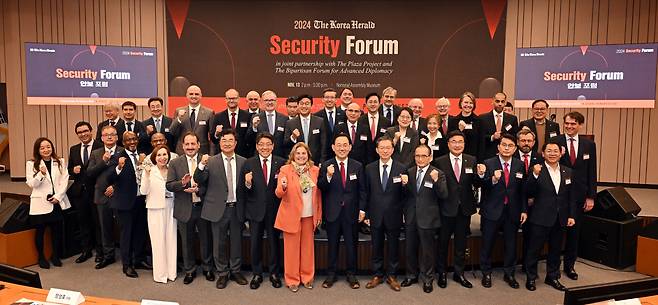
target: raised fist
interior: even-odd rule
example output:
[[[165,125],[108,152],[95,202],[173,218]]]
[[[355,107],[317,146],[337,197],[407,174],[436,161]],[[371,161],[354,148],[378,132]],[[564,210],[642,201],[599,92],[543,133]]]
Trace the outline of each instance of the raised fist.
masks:
[[[147,134],[151,135],[155,130],[154,126],[152,125],[147,125],[146,128]]]
[[[122,170],[125,165],[126,159],[126,157],[120,157],[118,160],[118,166],[119,170]]]
[[[463,131],[466,127],[466,123],[462,120],[460,120],[458,124],[458,127],[460,131]]]
[[[210,157],[208,154],[204,154],[201,159],[201,163],[205,165],[203,166],[207,165]]]
[[[493,177],[492,177],[494,182],[498,182],[502,175],[502,170],[495,170],[494,173]]]
[[[217,136],[221,133],[223,129],[223,125],[218,125],[216,126],[215,135]]]
[[[281,179],[281,184],[284,189],[288,188],[287,187],[287,180],[286,176],[282,176]]]
[[[252,183],[253,178],[253,174],[251,171],[245,174],[245,184],[247,185],[251,185]]]
[[[540,164],[535,164],[533,167],[533,172],[535,175],[539,175],[541,171],[542,167],[542,165]]]
[[[335,169],[333,164],[332,164],[327,167],[327,175],[330,177],[332,177],[335,172]]]
[[[260,121],[260,117],[256,115],[255,115],[252,120],[252,126],[253,128],[257,128],[258,124],[259,126]]]
[[[178,112],[178,118],[179,120],[183,118],[186,112],[186,110],[184,109],[180,109]]]
[[[292,136],[294,140],[295,139],[296,140],[301,134],[299,130],[298,129],[294,129],[292,132]]]
[[[477,174],[481,176],[485,174],[486,170],[486,165],[482,164],[477,164]]]
[[[40,172],[44,175],[48,174],[47,173],[47,169],[45,165],[41,165],[40,168]]]
[[[146,154],[142,153],[140,153],[138,159],[138,165],[141,165],[146,158]]]
[[[432,169],[431,173],[430,171],[430,176],[433,181],[436,182],[438,181],[439,177],[439,173],[436,169]]]
[[[75,174],[79,174],[81,171],[81,167],[79,164],[77,167],[76,165],[73,169],[73,171]]]
[[[408,175],[405,174],[401,174],[400,176],[402,184],[402,185],[406,185],[408,182]]]
[[[103,155],[102,157],[103,161],[107,162],[111,157],[111,155],[109,151],[106,151]]]

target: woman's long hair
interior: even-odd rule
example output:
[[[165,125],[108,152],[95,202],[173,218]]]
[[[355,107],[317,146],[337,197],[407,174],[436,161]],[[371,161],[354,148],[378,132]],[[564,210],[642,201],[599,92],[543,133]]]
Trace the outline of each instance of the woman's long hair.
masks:
[[[40,154],[40,146],[43,141],[47,141],[51,146],[51,160],[57,163],[58,167],[61,172],[61,166],[60,159],[56,153],[54,145],[51,140],[45,137],[39,137],[35,142],[33,148],[33,158],[30,160],[33,161],[34,172],[37,173],[40,171],[40,164],[43,159]]]
[[[296,151],[299,147],[303,147],[306,151],[308,156],[308,159],[306,163],[306,166],[309,170],[314,164],[314,163],[311,158],[313,158],[312,157],[309,146],[303,142],[297,142],[293,147],[289,154],[289,157],[286,163],[287,164],[293,164],[294,162],[294,156]]]

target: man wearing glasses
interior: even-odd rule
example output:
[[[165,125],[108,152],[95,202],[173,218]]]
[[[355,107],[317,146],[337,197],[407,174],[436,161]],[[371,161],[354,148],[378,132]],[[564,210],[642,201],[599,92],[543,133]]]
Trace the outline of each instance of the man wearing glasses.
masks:
[[[262,93],[262,98],[264,105],[264,110],[251,118],[251,126],[247,131],[245,141],[252,143],[257,143],[256,138],[259,133],[268,133],[273,136],[274,149],[273,154],[283,158],[287,158],[289,151],[285,150],[283,145],[284,139],[285,125],[289,118],[285,115],[276,111],[277,103],[277,97],[276,93],[270,90],[268,90]]]
[[[534,147],[532,148],[535,153],[538,149],[544,146],[542,145],[549,139],[560,135],[560,127],[558,122],[551,121],[546,118],[549,106],[547,100],[539,99],[532,102],[532,113],[533,117],[520,123],[520,128],[526,128],[532,131],[537,136]]]
[[[232,89],[228,89],[225,93],[225,98],[227,109],[216,114],[213,118],[210,131],[211,130],[212,134],[211,139],[215,145],[215,152],[219,152],[219,136],[223,129],[231,129],[235,131],[238,142],[235,151],[238,155],[248,158],[252,156],[254,147],[250,145],[244,140],[250,122],[251,116],[246,110],[239,109],[238,104],[240,98],[238,90]]]
[[[494,95],[493,104],[493,111],[484,114],[480,117],[481,123],[481,130],[483,147],[479,150],[481,155],[479,160],[485,160],[495,156],[499,152],[497,147],[500,142],[501,136],[503,133],[516,134],[518,130],[518,120],[516,116],[504,112],[503,109],[507,102],[507,97],[505,93],[499,92]]]

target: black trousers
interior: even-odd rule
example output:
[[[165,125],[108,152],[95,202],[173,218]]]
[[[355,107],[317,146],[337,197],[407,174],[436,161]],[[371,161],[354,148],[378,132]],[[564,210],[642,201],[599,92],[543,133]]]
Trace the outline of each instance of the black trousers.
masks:
[[[405,222],[405,256],[406,262],[405,266],[406,272],[406,277],[416,279],[419,273],[419,258],[418,260],[419,252],[419,232],[416,221],[410,222]]]
[[[100,236],[100,230],[97,228],[98,222],[97,212],[95,206],[93,206],[93,191],[91,192],[84,192],[78,197],[69,197],[72,205],[76,210],[77,214],[77,219],[79,226],[79,233],[77,237],[80,243],[83,252],[87,252],[96,249],[98,256],[99,250],[102,251],[100,239],[96,239]]]
[[[504,273],[509,276],[513,276],[516,263],[516,234],[518,231],[518,219],[512,219],[509,214],[509,207],[505,205],[502,216],[496,221],[487,219],[483,217],[481,218],[482,228],[482,247],[480,251],[480,266],[483,274],[491,274],[491,258],[493,249],[499,228],[503,227],[504,255]]]
[[[193,206],[190,218],[187,222],[178,221],[177,225],[181,238],[181,244],[183,260],[183,265],[185,273],[190,273],[196,270],[196,263],[194,247],[195,233],[198,232],[198,238],[200,246],[200,255],[202,262],[202,270],[206,272],[213,270],[210,234],[210,223],[207,221],[201,218],[202,205],[197,206]]]
[[[51,231],[51,235],[52,253],[51,258],[59,258],[61,253],[61,245],[62,241],[63,229],[62,221],[54,221],[52,222],[42,223],[34,225],[36,229],[35,236],[35,243],[38,253],[39,259],[45,259],[44,246],[44,240],[46,227],[50,227]]]
[[[281,238],[281,231],[273,227],[274,217],[266,214],[262,221],[250,221],[249,223],[251,250],[251,262],[254,275],[263,275],[263,262],[262,258],[263,248],[263,234],[267,234],[267,244],[269,248],[269,260],[268,265],[270,274],[282,275],[283,271],[283,256]]]
[[[241,258],[242,232],[243,227],[237,216],[237,208],[227,206],[220,220],[216,222],[211,222],[211,227],[213,243],[212,249],[214,264],[219,276],[227,276],[231,273],[235,273],[240,272],[242,260]],[[229,246],[230,241],[230,260],[226,250]]]
[[[581,228],[582,216],[582,212],[581,208],[584,204],[584,200],[583,202],[577,205],[577,212],[575,218],[575,225],[570,227],[566,227],[566,237],[564,253],[564,270],[569,270],[574,268],[578,255],[578,247]]]
[[[138,262],[145,261],[146,257],[144,249],[147,235],[147,213],[143,196],[138,196],[135,200],[135,204],[131,210],[117,210],[117,215],[120,226],[120,250],[122,262],[124,266],[131,266]]]
[[[426,229],[418,228],[418,234],[420,242],[420,265],[419,267],[420,271],[419,275],[420,279],[423,283],[432,283],[434,279],[435,268],[436,250],[435,252],[436,247],[434,242],[435,240],[435,235],[438,229]]]
[[[462,274],[464,269],[465,260],[466,236],[467,230],[470,228],[471,216],[465,216],[458,213],[457,216],[453,217],[441,216],[440,240],[436,265],[438,273],[444,273],[447,269],[448,247],[451,237],[454,233],[453,250],[454,248],[454,272],[457,274]]]
[[[375,276],[383,277],[384,275],[395,276],[399,265],[399,243],[400,227],[396,226],[386,225],[384,221],[380,227],[371,227],[372,245],[372,254],[371,258],[373,267],[373,271]],[[385,240],[387,240],[387,245],[388,263],[386,267],[386,273],[384,270],[384,254]]]
[[[96,207],[99,219],[101,240],[102,248],[102,255],[103,259],[108,260],[114,260],[115,258],[114,228],[114,218],[115,210],[111,209],[107,203],[103,204],[97,204]]]
[[[337,265],[341,235],[343,237],[346,256],[346,273],[353,275],[356,273],[357,251],[356,243],[358,242],[358,224],[355,219],[351,219],[348,214],[350,213],[343,208],[335,222],[327,222],[326,228],[328,239],[328,267],[327,271],[330,276],[334,276],[337,271]]]
[[[546,241],[548,241],[549,245],[547,261],[547,273],[546,278],[551,280],[560,278],[560,254],[563,236],[565,231],[565,228],[561,226],[558,218],[553,225],[549,227],[531,224],[531,237],[529,243],[528,253],[525,264],[526,266],[527,280],[534,280],[538,278],[537,267],[540,253]]]

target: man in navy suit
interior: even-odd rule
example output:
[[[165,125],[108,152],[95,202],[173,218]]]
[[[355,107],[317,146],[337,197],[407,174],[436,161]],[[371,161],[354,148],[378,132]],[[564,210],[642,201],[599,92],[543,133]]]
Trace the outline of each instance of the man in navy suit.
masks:
[[[524,167],[524,180],[531,174],[532,168],[535,164],[543,164],[544,162],[540,152],[533,151],[533,147],[535,146],[535,133],[527,128],[520,129],[517,135],[517,140],[518,154],[515,155],[521,160]],[[522,257],[521,261],[522,265],[522,272],[526,271],[524,262],[527,255],[528,246],[530,238],[530,226],[528,222],[523,222],[521,226],[523,232],[522,253]],[[534,201],[533,197],[524,199],[527,204],[526,213],[530,215]]]
[[[360,160],[366,165],[378,160],[379,157],[376,151],[376,144],[378,139],[383,136],[391,125],[389,121],[385,117],[379,113],[380,101],[380,96],[376,93],[368,93],[365,98],[366,102],[365,103],[367,112],[359,118],[358,125],[366,126],[369,132],[367,135],[366,146],[366,159]]]
[[[386,87],[382,92],[382,100],[383,102],[379,108],[379,114],[386,119],[390,126],[394,126],[398,124],[397,118],[400,113],[402,108],[394,103],[397,95],[397,90],[392,87]]]
[[[508,133],[514,135],[518,130],[518,120],[516,116],[504,112],[503,109],[507,101],[507,97],[505,93],[500,92],[495,94],[493,104],[493,110],[480,116],[480,123],[482,139],[481,140],[481,149],[478,149],[481,155],[479,160],[485,160],[497,155],[497,146],[503,133]]]
[[[588,212],[594,207],[594,203],[597,191],[597,165],[596,146],[594,142],[582,136],[579,136],[579,132],[585,120],[583,115],[578,112],[569,112],[564,117],[564,126],[565,134],[558,136],[557,140],[561,148],[564,153],[561,158],[560,163],[573,169],[573,191],[577,209],[575,214],[573,215],[576,222],[575,226],[567,228],[566,243],[564,257],[564,270],[567,276],[573,280],[578,280],[578,275],[574,268],[578,251],[578,243],[580,231],[580,218],[583,212]]]
[[[492,284],[491,273],[491,260],[492,252],[498,231],[502,226],[504,245],[504,280],[511,288],[518,289],[519,285],[514,276],[514,270],[516,262],[516,235],[520,223],[524,223],[527,217],[525,209],[523,188],[526,174],[523,164],[519,159],[513,157],[516,150],[516,140],[513,135],[503,134],[498,145],[498,156],[485,160],[486,172],[483,177],[482,190],[482,200],[480,206],[482,229],[482,246],[480,254],[480,264],[483,275],[482,284],[485,288],[490,288]]]
[[[337,92],[332,88],[327,88],[323,90],[322,99],[324,106],[320,111],[313,114],[324,119],[327,139],[327,143],[332,143],[337,127],[345,123],[346,119],[346,115],[344,111],[338,107],[336,107]],[[334,158],[334,153],[330,145],[327,145],[327,159]]]
[[[106,120],[99,123],[97,128],[96,139],[102,139],[102,131],[103,127],[108,126],[113,126],[120,138],[125,130],[125,125],[123,119],[119,118],[119,113],[121,109],[119,102],[111,102],[103,105],[103,110]],[[121,142],[116,144],[122,147]]]
[[[544,245],[548,241],[547,273],[545,283],[558,290],[562,291],[566,288],[559,282],[560,274],[560,252],[565,228],[574,226],[575,222],[576,206],[574,194],[574,176],[571,169],[559,163],[561,155],[560,147],[555,140],[549,140],[542,149],[545,161],[543,165],[539,164],[534,165],[531,173],[526,181],[526,195],[534,199],[533,209],[528,218],[531,228],[530,232],[531,236],[529,243],[528,253],[525,261],[527,278],[526,283],[526,288],[531,291],[536,290],[537,268],[540,253]]]
[[[349,137],[351,144],[351,148],[349,152],[349,158],[353,159],[359,162],[364,166],[367,159],[367,148],[369,135],[370,131],[367,123],[360,122],[361,111],[360,106],[356,103],[350,103],[347,107],[346,111],[347,121],[343,124],[336,127],[336,134],[344,134]]]
[[[238,90],[232,89],[228,89],[225,93],[225,97],[227,109],[214,115],[212,121],[210,130],[211,134],[211,139],[215,146],[215,152],[220,152],[219,139],[221,131],[225,129],[231,129],[235,131],[237,143],[235,153],[243,157],[248,158],[253,155],[253,147],[245,140],[245,136],[249,127],[251,120],[251,116],[248,111],[239,109],[238,104],[240,98]]]
[[[149,142],[154,133],[161,133],[165,136],[167,144],[171,151],[175,151],[176,141],[170,131],[169,128],[172,122],[171,118],[163,114],[164,106],[164,101],[159,97],[153,97],[148,99],[148,105],[151,115],[151,117],[141,122],[146,130],[147,138],[140,143],[140,151],[147,152],[151,151],[151,146]]]
[[[137,106],[134,102],[130,101],[126,101],[121,105],[123,116],[123,128],[124,132],[129,131],[134,132],[138,138],[139,143],[138,144],[137,150],[141,153],[150,152],[150,147],[146,147],[146,149],[144,152],[139,145],[141,143],[148,142],[150,139],[143,124],[136,119],[136,112]],[[123,133],[119,133],[118,136],[122,137]],[[121,125],[118,127],[122,127]]]
[[[284,145],[289,152],[297,142],[303,142],[308,145],[311,153],[311,158],[316,165],[327,160],[327,146],[328,140],[327,136],[328,130],[323,119],[310,113],[313,101],[311,95],[301,95],[299,99],[298,116],[286,122],[284,138]]]
[[[318,178],[318,187],[322,191],[323,213],[326,223],[326,228],[328,236],[328,275],[322,286],[326,288],[331,288],[336,281],[337,263],[341,235],[344,241],[347,265],[347,282],[351,288],[356,289],[360,287],[356,275],[358,231],[357,227],[358,221],[359,208],[366,199],[365,186],[362,163],[348,157],[352,146],[346,133],[336,134],[333,140],[332,148],[335,154],[335,158],[331,158],[322,164]]]
[[[245,195],[241,197],[242,202],[238,203],[244,206],[245,217],[249,222],[251,249],[251,261],[253,277],[250,283],[250,289],[258,289],[263,280],[262,248],[264,231],[266,233],[269,250],[269,267],[270,275],[269,280],[274,288],[282,287],[281,276],[283,272],[282,259],[282,250],[280,238],[281,232],[273,227],[280,202],[280,200],[275,194],[278,173],[281,166],[285,164],[285,159],[272,154],[274,147],[274,138],[269,132],[260,132],[256,138],[256,145],[257,155],[246,160],[240,174],[238,190]]]
[[[560,133],[560,128],[558,123],[548,120],[546,117],[548,113],[549,103],[542,99],[539,99],[532,102],[532,113],[533,117],[527,120],[520,122],[519,128],[526,128],[531,130],[536,136],[536,145],[532,148],[535,152],[546,143],[551,138],[558,136]]]
[[[277,97],[275,92],[269,90],[262,93],[262,98],[264,105],[264,110],[252,116],[251,123],[251,127],[247,130],[244,141],[251,143],[257,143],[256,138],[259,133],[270,133],[273,137],[273,145],[274,147],[273,154],[279,157],[286,159],[288,158],[289,151],[284,148],[284,138],[285,126],[289,118],[285,115],[276,111],[277,103]]]

